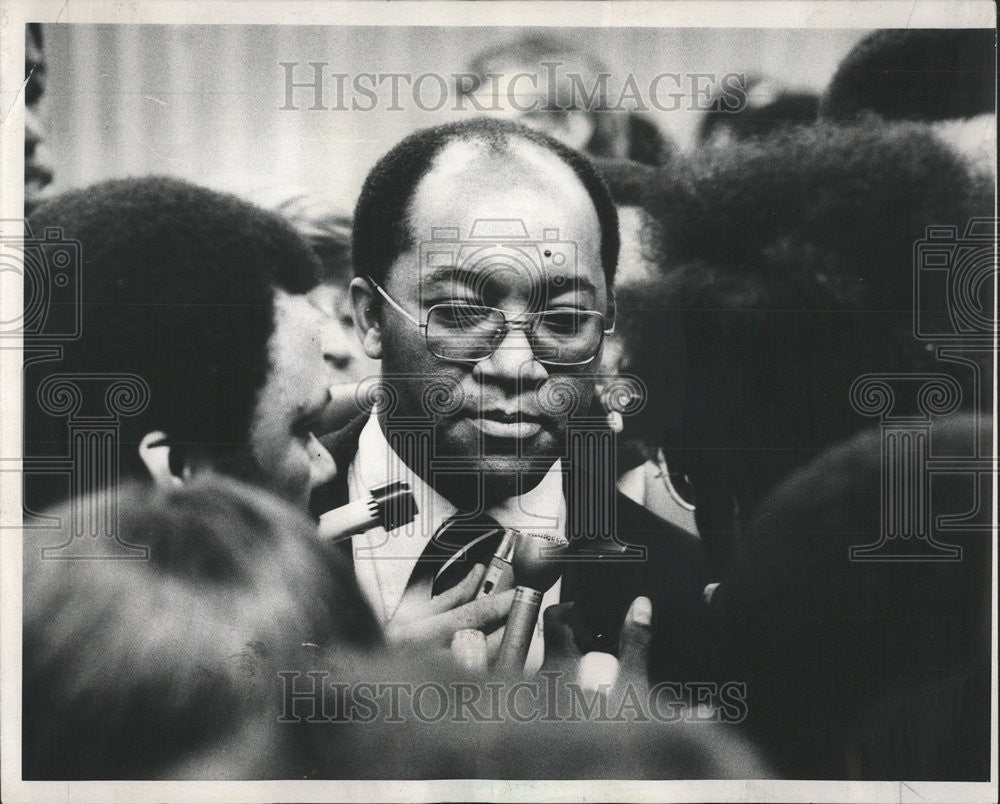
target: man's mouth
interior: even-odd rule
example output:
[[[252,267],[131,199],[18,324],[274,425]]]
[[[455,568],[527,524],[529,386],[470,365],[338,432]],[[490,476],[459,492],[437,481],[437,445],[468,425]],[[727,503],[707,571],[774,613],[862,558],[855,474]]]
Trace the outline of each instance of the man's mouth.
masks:
[[[484,411],[470,417],[474,424],[488,437],[506,439],[527,439],[536,435],[543,429],[543,421],[541,417],[521,412],[497,409]]]

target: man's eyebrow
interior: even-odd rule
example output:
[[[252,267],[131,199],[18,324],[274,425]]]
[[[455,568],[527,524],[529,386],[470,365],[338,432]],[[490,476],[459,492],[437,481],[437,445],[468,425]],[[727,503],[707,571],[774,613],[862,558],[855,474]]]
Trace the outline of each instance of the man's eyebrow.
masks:
[[[428,283],[453,282],[459,282],[470,286],[474,286],[482,281],[479,272],[459,266],[449,265],[435,268],[429,271],[424,274],[424,280]]]
[[[461,283],[473,287],[482,284],[483,279],[481,272],[459,266],[440,266],[425,273],[425,282],[430,283],[448,282]],[[589,278],[575,274],[551,276],[546,278],[546,284],[550,293],[557,292],[587,291],[597,294],[596,285]]]

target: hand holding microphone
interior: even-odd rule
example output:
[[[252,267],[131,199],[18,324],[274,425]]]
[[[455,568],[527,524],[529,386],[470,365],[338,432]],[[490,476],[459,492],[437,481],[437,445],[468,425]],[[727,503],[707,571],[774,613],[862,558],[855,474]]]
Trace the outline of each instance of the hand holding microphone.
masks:
[[[523,671],[532,636],[536,626],[543,594],[555,583],[561,573],[560,558],[570,544],[564,536],[516,532],[511,563],[516,588],[495,668],[500,674],[519,674]]]

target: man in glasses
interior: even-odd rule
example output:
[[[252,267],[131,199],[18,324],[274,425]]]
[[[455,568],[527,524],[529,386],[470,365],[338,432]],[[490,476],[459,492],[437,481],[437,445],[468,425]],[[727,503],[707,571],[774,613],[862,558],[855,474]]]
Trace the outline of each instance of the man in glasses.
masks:
[[[588,159],[546,135],[507,121],[480,119],[420,131],[399,143],[369,173],[355,212],[352,295],[356,325],[366,353],[382,364],[382,389],[370,414],[324,440],[340,468],[336,481],[313,494],[315,514],[363,496],[374,486],[403,479],[412,486],[420,513],[411,525],[387,532],[378,527],[351,540],[357,578],[391,640],[446,648],[457,630],[474,629],[485,633],[490,654],[498,645],[513,594],[509,592],[474,599],[483,570],[470,558],[462,570],[468,574],[450,589],[439,586],[440,572],[426,570],[432,547],[456,543],[439,537],[456,521],[471,535],[475,523],[488,523],[570,540],[570,561],[541,604],[574,603],[549,613],[550,625],[559,627],[563,651],[615,650],[623,616],[636,595],[651,597],[656,640],[650,665],[654,675],[701,674],[705,668],[696,661],[704,571],[697,542],[614,492],[614,471],[603,462],[601,425],[586,422],[594,397],[601,347],[614,322],[612,288],[619,247],[617,215],[609,192]],[[606,512],[604,528],[580,525],[594,508]],[[528,659],[529,670],[542,662],[542,644],[537,632]]]

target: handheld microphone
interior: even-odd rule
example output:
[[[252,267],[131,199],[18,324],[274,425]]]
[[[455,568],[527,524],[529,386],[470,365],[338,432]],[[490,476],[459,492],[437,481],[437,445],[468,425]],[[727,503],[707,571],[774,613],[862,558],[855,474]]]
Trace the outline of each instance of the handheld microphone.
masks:
[[[418,510],[408,483],[397,481],[372,490],[369,496],[328,511],[319,517],[318,534],[320,539],[325,542],[335,542],[363,532],[377,525],[381,525],[385,530],[389,531],[412,522]]]
[[[559,559],[569,544],[565,537],[544,534],[518,533],[511,563],[514,580],[517,586],[495,667],[499,673],[512,675],[522,673],[532,637],[537,621],[543,595],[556,581],[561,571]]]

